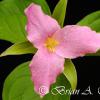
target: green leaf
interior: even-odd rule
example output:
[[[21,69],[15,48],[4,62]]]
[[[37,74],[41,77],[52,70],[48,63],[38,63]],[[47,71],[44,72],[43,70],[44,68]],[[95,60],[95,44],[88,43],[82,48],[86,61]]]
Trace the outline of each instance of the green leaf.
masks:
[[[48,6],[45,0],[5,0],[1,2],[0,3],[0,24],[1,22],[0,27],[0,39],[9,41],[13,43],[24,42],[27,40],[26,37],[25,24],[26,26],[26,17],[24,13],[24,9],[31,3],[34,2],[42,6],[43,9],[45,13],[50,14],[50,11]]]
[[[43,10],[46,14],[51,15],[50,9],[46,1],[47,0],[2,0],[5,1],[8,3],[9,2],[17,3],[16,4],[18,7],[18,9],[19,7],[22,12],[23,14],[24,12],[24,10],[29,4],[34,3],[35,3],[41,6]]]
[[[69,81],[73,90],[75,90],[77,85],[77,75],[76,70],[74,66],[74,65],[71,60],[67,59],[66,58],[64,70],[64,74]]]
[[[29,66],[28,68],[29,62],[27,62],[25,63],[20,65],[9,75],[5,81],[4,87],[3,90],[3,96],[2,94],[3,100],[34,100],[32,99],[37,100],[70,100],[70,95],[67,94],[69,93],[65,94],[61,95],[61,94],[54,95],[52,94],[52,88],[53,89],[57,87],[58,86],[64,86],[66,89],[67,90],[71,88],[71,87],[68,81],[64,75],[62,74],[58,77],[56,83],[51,86],[50,93],[45,96],[46,97],[41,98],[34,92],[34,88],[33,84],[31,80],[31,76]],[[54,93],[58,93],[55,89],[55,92],[53,92]],[[64,91],[61,92],[64,93]],[[63,89],[65,90],[64,87]]]
[[[100,18],[96,20],[88,26],[92,27],[91,28],[97,32],[100,32]]]
[[[33,46],[32,44],[27,41],[26,42],[16,43],[4,51],[0,56],[1,57],[9,55],[18,55],[22,54],[35,53],[36,51],[36,50]]]
[[[23,15],[15,4],[13,6],[13,3],[9,3],[1,2],[0,5],[0,23],[3,23],[1,24],[0,25],[0,39],[7,40],[14,43],[15,42],[21,42],[26,41],[26,37],[25,34],[26,34],[25,30],[24,26],[25,28],[25,16]]]
[[[66,9],[68,0],[60,0],[55,8],[52,16],[58,21],[61,26],[62,28],[63,26],[66,13]]]
[[[88,15],[80,21],[77,23],[77,25],[88,26],[90,27],[97,32],[99,32],[100,34],[100,10],[95,12],[94,12]],[[100,49],[97,53],[85,55],[88,56],[100,56]]]
[[[100,11],[95,11],[97,12],[94,12],[90,14],[85,17],[80,21],[76,24],[80,25],[85,26],[83,25],[91,27],[92,29],[98,32],[100,32],[100,27],[99,29],[100,23]]]
[[[85,55],[88,56],[100,56],[100,50],[99,49],[96,53],[92,53]]]

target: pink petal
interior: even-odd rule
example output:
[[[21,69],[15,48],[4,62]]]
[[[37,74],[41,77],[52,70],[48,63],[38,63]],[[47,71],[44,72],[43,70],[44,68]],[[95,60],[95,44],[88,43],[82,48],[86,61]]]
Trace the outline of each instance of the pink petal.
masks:
[[[28,21],[26,27],[26,31],[28,32],[28,36],[27,37],[30,42],[31,42],[37,47],[41,46],[41,43],[42,45],[44,41],[47,36],[51,36],[53,34],[59,29],[60,29],[60,27],[57,22],[56,20],[45,14],[43,12],[40,6],[33,3],[29,5],[29,6],[25,11],[25,13],[27,17]]]
[[[31,62],[30,67],[32,75],[32,80],[34,84],[35,91],[42,96],[43,96],[49,92],[50,86],[52,84],[56,81],[56,77],[61,73],[63,72],[64,66],[64,58],[61,57],[53,53],[48,53],[48,51],[44,50],[38,50],[34,57],[33,58]],[[41,93],[40,89],[43,87],[45,87],[46,91],[45,93]]]
[[[54,36],[60,43],[60,45],[56,48],[56,50],[57,48],[56,53],[59,55],[66,58],[74,58],[78,57],[83,56],[88,53],[94,53],[98,50],[100,49],[100,34],[98,34],[94,31],[92,31],[89,27],[83,26],[84,27],[75,25],[70,25],[68,26],[67,26],[60,30],[55,33]]]

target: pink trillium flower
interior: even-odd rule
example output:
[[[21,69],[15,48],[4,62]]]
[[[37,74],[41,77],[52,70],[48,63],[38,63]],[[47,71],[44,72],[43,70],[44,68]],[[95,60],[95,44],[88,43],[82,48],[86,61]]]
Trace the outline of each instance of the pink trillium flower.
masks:
[[[61,29],[60,25],[57,22],[57,21],[50,16],[44,14],[40,6],[33,3],[25,10],[25,11],[28,21],[26,26],[26,30],[28,34],[27,37],[27,38],[38,50],[34,56],[29,66],[30,66],[31,74],[32,74],[32,78],[31,78],[34,84],[34,88],[36,92],[42,96],[46,95],[44,94],[46,93],[41,94],[39,89],[41,88],[39,87],[45,86],[47,90],[46,94],[47,92],[48,94],[50,87],[50,85],[56,82],[56,79],[59,74],[63,72],[64,68],[65,57],[71,59],[83,56],[88,53],[95,53],[100,47],[100,34],[98,34],[94,31],[89,28],[90,27],[84,26],[72,25],[68,25]]]

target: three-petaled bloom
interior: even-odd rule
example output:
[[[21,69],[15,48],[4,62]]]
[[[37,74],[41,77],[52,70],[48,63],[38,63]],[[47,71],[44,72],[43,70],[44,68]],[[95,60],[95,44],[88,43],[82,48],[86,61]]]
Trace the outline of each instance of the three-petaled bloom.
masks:
[[[88,27],[84,26],[72,25],[65,26],[65,27],[61,29],[61,28],[55,19],[43,13],[43,12],[40,6],[33,3],[25,10],[26,17],[27,15],[28,22],[26,26],[26,30],[28,33],[27,39],[38,49],[37,53],[35,54],[30,64],[30,67],[32,75],[32,80],[34,83],[34,87],[36,92],[42,96],[46,95],[45,94],[41,94],[39,93],[39,89],[42,85],[43,86],[47,87],[49,93],[50,85],[52,84],[56,81],[56,77],[61,73],[63,72],[64,68],[64,63],[65,59],[63,58],[67,58],[72,59],[78,57],[83,56],[88,53],[95,53],[100,47],[100,34],[98,34],[94,31],[93,31]]]

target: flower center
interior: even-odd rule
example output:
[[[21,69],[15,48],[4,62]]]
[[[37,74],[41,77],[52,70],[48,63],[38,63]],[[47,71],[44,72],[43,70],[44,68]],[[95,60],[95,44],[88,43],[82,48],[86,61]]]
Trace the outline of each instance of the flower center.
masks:
[[[48,37],[45,43],[46,48],[51,52],[54,52],[55,51],[55,47],[60,43],[58,41],[51,37]]]

